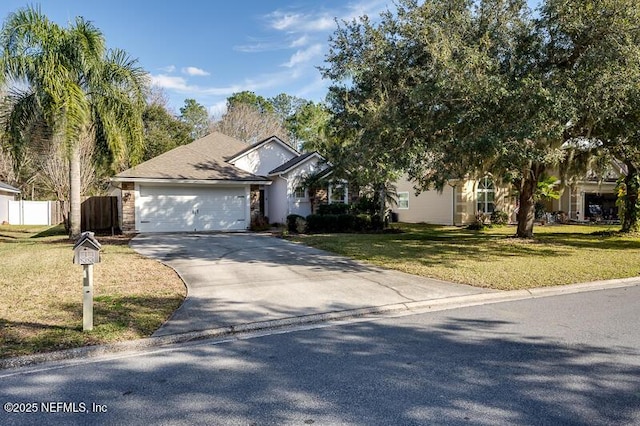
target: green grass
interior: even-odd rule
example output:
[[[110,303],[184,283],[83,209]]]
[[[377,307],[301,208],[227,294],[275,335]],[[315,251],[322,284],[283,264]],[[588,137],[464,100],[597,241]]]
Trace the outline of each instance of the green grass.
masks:
[[[102,244],[101,263],[94,266],[94,331],[82,332],[82,266],[73,264],[72,242],[68,240],[62,227],[34,227],[0,226],[0,334],[0,358],[134,339],[149,336],[166,320],[181,303],[185,295],[184,285],[173,270],[155,261],[141,257],[128,247],[129,237],[97,237]]]
[[[534,240],[523,240],[512,238],[516,230],[512,227],[493,228],[480,231],[472,231],[461,228],[416,224],[393,224],[403,233],[391,234],[352,234],[306,235],[294,237],[295,241],[371,263],[380,266],[422,276],[483,287],[508,290],[640,276],[640,237],[621,235],[615,232],[618,228],[610,226],[536,226]]]

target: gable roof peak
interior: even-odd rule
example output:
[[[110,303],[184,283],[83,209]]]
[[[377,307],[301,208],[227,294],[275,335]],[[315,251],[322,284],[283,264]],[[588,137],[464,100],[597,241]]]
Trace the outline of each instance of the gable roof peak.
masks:
[[[266,138],[249,146],[242,150],[236,153],[228,159],[229,162],[233,162],[245,155],[260,148],[261,147],[269,143],[273,142],[277,143],[287,150],[292,154],[296,156],[300,155],[300,152],[285,142],[276,135],[271,136]]]

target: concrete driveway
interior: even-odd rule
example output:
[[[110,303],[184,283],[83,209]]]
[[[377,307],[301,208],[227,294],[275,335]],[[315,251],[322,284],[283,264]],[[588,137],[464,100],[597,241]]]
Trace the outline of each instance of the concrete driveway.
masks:
[[[263,234],[242,233],[226,234],[168,234],[140,235],[131,241],[131,247],[142,255],[157,259],[175,269],[186,283],[188,294],[184,303],[154,335],[161,336],[287,318],[420,301],[483,293],[487,290],[464,285],[443,282],[374,267],[326,252]]]

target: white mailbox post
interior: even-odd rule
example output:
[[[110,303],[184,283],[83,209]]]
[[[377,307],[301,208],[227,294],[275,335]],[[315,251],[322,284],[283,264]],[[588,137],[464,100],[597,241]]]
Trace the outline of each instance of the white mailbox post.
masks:
[[[100,262],[100,253],[101,245],[95,238],[93,232],[83,232],[73,247],[74,253],[74,264],[78,264],[83,265],[83,331],[91,331],[93,328],[93,265]]]

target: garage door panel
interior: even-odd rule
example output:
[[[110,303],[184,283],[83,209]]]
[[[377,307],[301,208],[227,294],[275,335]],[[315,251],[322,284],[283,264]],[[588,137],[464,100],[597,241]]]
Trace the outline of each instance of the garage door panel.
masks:
[[[246,229],[246,199],[244,193],[244,188],[221,188],[141,186],[139,190],[139,228],[141,232],[166,232],[212,230],[241,230]]]

